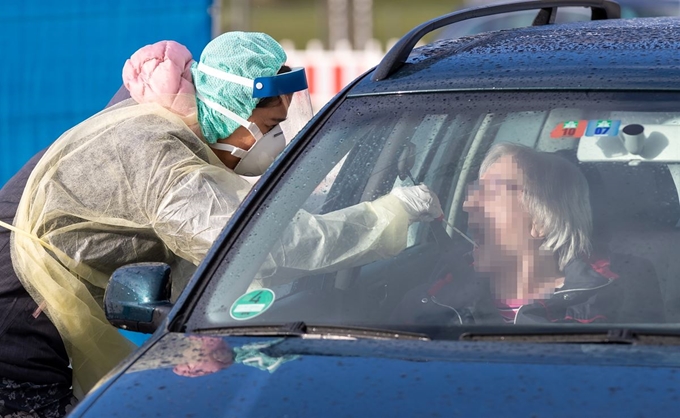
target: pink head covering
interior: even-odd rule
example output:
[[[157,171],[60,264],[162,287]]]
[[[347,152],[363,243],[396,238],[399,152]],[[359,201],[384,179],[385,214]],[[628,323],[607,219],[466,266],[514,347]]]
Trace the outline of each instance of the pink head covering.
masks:
[[[139,103],[157,103],[167,109],[183,117],[196,113],[195,88],[192,81],[190,67],[193,60],[190,51],[183,45],[174,41],[161,41],[154,44],[144,46],[135,52],[125,63],[123,70],[123,84],[129,91],[132,98]]]

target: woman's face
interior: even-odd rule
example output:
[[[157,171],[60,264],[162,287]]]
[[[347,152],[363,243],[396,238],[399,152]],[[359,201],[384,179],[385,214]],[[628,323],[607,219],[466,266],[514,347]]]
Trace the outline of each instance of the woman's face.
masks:
[[[277,125],[286,120],[287,116],[288,108],[284,100],[280,100],[277,104],[267,107],[255,108],[252,114],[248,119],[251,122],[255,123],[258,127],[263,135],[267,133]],[[247,150],[255,143],[255,139],[244,127],[240,127],[236,130],[241,129],[245,131],[246,142],[242,148],[242,149]],[[233,134],[226,139],[228,140],[233,136]]]
[[[529,214],[522,204],[521,197],[523,186],[523,174],[511,155],[505,155],[492,164],[480,177],[477,183],[470,186],[463,208],[468,214],[468,224],[478,245],[474,252],[475,268],[478,272],[493,273],[501,273],[516,269],[518,259],[531,250],[534,240],[531,234],[532,222]]]
[[[270,106],[255,108],[248,120],[256,124],[263,135],[265,134],[287,118],[289,100],[282,99],[274,102]],[[252,147],[256,140],[246,128],[240,126],[228,137],[217,141],[219,142],[231,145],[247,151]],[[233,169],[238,163],[240,159],[232,155],[227,151],[213,149],[214,152],[227,167]]]

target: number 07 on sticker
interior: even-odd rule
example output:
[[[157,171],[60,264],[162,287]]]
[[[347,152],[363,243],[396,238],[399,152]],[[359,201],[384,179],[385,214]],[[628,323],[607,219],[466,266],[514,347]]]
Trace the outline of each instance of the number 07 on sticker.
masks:
[[[619,132],[619,129],[621,122],[620,120],[591,120],[588,122],[588,126],[586,130],[586,136],[617,136]]]

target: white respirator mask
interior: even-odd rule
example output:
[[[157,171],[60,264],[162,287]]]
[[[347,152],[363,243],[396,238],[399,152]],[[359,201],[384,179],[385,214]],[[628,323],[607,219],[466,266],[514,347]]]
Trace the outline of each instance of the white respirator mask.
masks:
[[[232,145],[221,143],[209,144],[211,148],[217,149],[229,152],[240,160],[234,169],[235,173],[244,176],[261,176],[280,154],[287,144],[312,117],[311,101],[309,97],[305,72],[303,68],[296,68],[289,72],[280,74],[270,77],[259,77],[254,80],[221,71],[199,63],[197,69],[206,74],[227,81],[236,83],[253,89],[253,98],[281,97],[288,111],[286,120],[278,124],[264,135],[257,125],[241,117],[217,103],[197,93],[197,98],[213,110],[238,123],[249,131],[256,141],[247,151]]]

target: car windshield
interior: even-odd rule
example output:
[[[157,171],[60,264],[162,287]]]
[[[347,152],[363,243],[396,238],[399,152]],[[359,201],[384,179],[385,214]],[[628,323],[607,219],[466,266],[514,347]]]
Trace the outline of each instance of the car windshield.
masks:
[[[349,97],[322,126],[251,218],[203,292],[189,319],[190,330],[299,322],[318,325],[398,329],[403,326],[469,326],[518,323],[557,326],[564,324],[672,324],[680,319],[680,258],[675,254],[680,242],[680,114],[678,93],[628,92],[447,92]],[[444,216],[431,222],[412,220],[401,229],[381,218],[404,209],[376,203],[401,193],[394,190],[414,190],[413,185],[424,185],[439,197]]]

